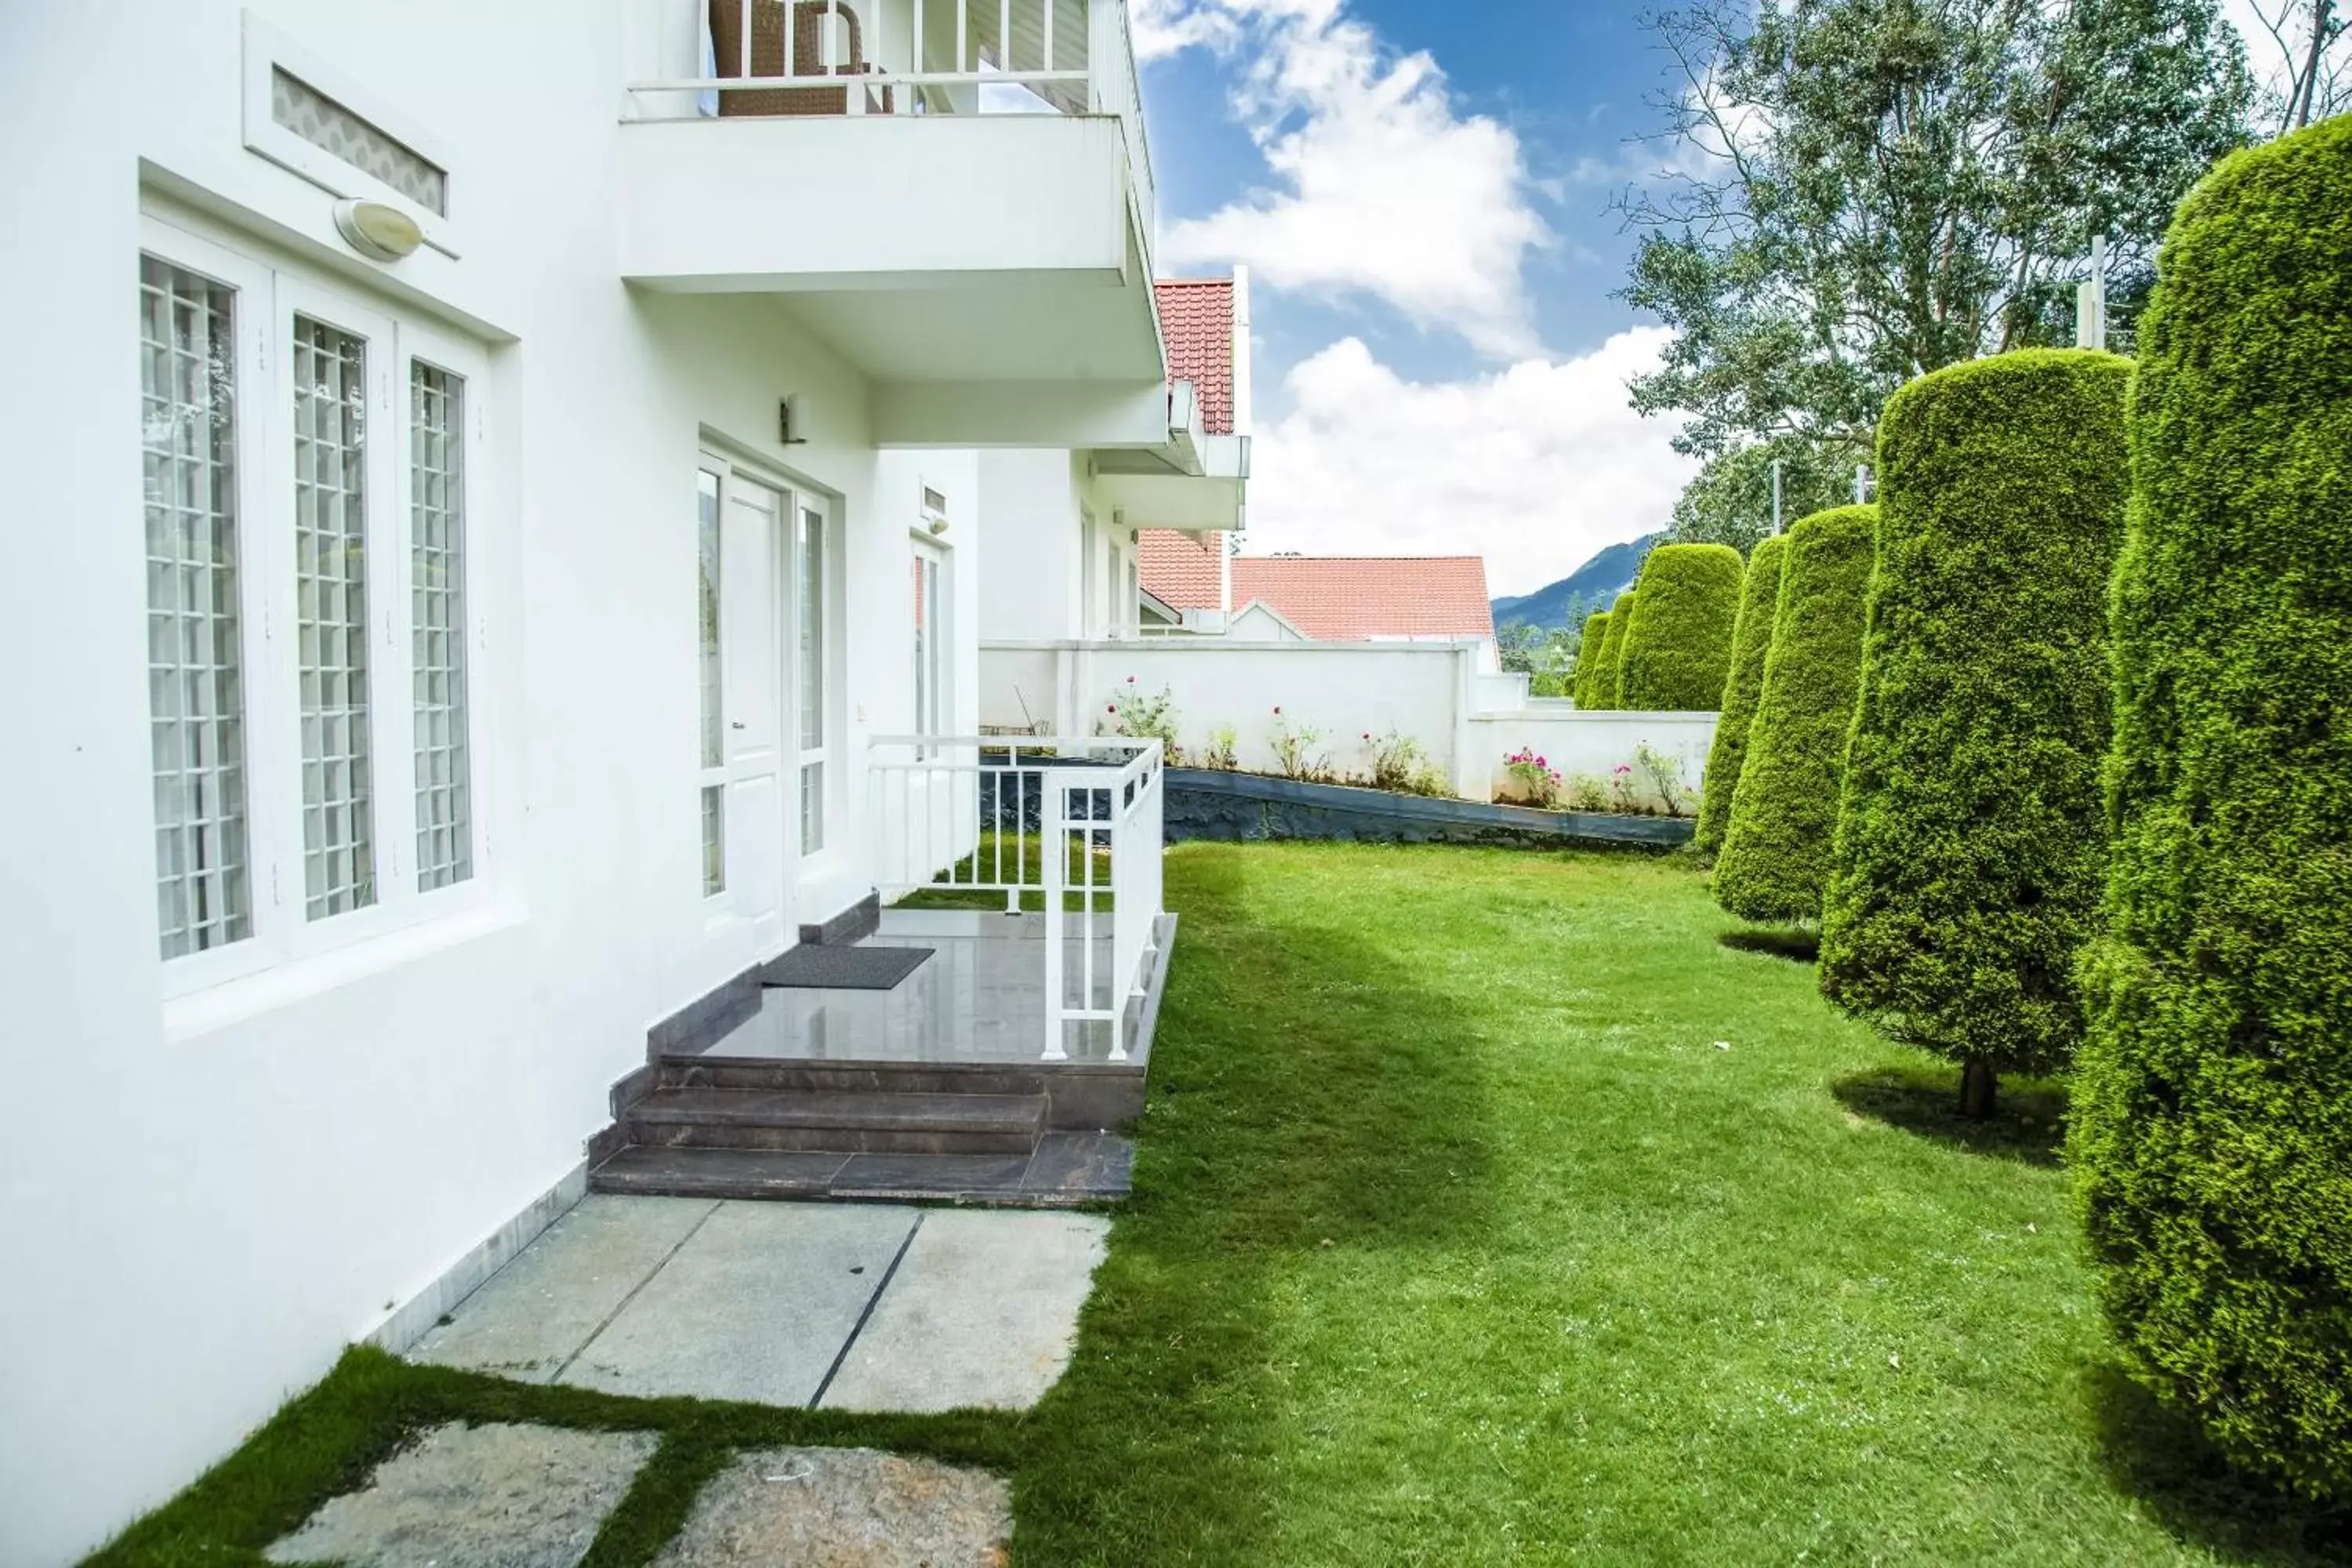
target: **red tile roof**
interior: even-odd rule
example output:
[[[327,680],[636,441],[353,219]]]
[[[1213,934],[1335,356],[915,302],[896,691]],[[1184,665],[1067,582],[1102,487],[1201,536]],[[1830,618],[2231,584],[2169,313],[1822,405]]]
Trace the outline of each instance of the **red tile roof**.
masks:
[[[1196,389],[1205,433],[1212,435],[1234,434],[1234,298],[1232,279],[1189,280],[1162,280],[1155,283],[1155,295],[1166,345],[1171,380],[1191,382]]]
[[[1263,601],[1315,641],[1340,641],[1398,637],[1493,637],[1495,632],[1482,557],[1472,556],[1415,557],[1236,557],[1231,562],[1233,610],[1237,614],[1254,600]]]
[[[1223,533],[1212,533],[1201,538],[1179,531],[1147,529],[1139,531],[1139,561],[1141,586],[1175,610],[1220,608],[1223,580],[1218,552],[1223,548]]]

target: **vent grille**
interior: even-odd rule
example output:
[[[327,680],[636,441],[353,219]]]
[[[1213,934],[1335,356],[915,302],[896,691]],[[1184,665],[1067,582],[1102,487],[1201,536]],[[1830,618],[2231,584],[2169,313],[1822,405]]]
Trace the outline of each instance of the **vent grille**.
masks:
[[[447,216],[447,172],[391,135],[282,68],[272,68],[271,115],[277,124],[320,150],[372,177],[434,214]]]

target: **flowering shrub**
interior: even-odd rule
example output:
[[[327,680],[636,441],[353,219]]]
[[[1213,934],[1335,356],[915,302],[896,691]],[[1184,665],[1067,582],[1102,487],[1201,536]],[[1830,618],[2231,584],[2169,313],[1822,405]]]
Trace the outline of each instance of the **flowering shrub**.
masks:
[[[1638,785],[1632,763],[1620,763],[1610,773],[1606,781],[1610,797],[1610,809],[1621,813],[1636,813],[1640,805]]]
[[[1117,736],[1160,740],[1167,763],[1173,766],[1182,761],[1182,751],[1176,739],[1178,716],[1170,689],[1165,685],[1156,696],[1146,697],[1137,689],[1135,678],[1129,675],[1123,687],[1106,706],[1105,731]]]
[[[1559,805],[1563,779],[1559,773],[1551,769],[1546,757],[1538,755],[1530,746],[1506,757],[1506,765],[1517,795],[1528,804],[1544,809],[1553,809]]]
[[[1438,772],[1419,742],[1400,733],[1392,727],[1386,736],[1377,738],[1369,731],[1362,737],[1372,756],[1370,781],[1373,788],[1443,798],[1453,794],[1446,779]]]
[[[1233,726],[1223,726],[1211,732],[1209,743],[1196,760],[1199,766],[1217,771],[1234,771],[1238,770],[1237,732]]]
[[[1306,726],[1293,726],[1277,705],[1273,710],[1274,721],[1269,740],[1283,777],[1307,782],[1331,782],[1334,776],[1327,755],[1316,755],[1311,750],[1322,738],[1320,732]]]
[[[1610,807],[1609,787],[1599,776],[1586,773],[1580,773],[1570,776],[1562,786],[1562,803],[1568,809],[1583,812],[1602,812]]]
[[[1635,762],[1642,774],[1645,776],[1664,814],[1670,816],[1692,816],[1696,805],[1691,793],[1682,782],[1680,760],[1657,751],[1643,742],[1637,744]]]

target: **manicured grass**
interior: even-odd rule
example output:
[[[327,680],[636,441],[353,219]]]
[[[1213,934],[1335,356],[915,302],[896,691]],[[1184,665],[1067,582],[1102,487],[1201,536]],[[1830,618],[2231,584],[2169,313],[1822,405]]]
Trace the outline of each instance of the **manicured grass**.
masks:
[[[726,1449],[743,1442],[854,1440],[993,1466],[1014,1479],[1017,1560],[1029,1563],[2288,1563],[2344,1561],[2352,1531],[2236,1484],[2122,1376],[2095,1315],[2055,1150],[2063,1100],[2053,1086],[2006,1085],[2002,1119],[1971,1129],[1950,1117],[1951,1071],[1880,1042],[1817,999],[1810,966],[1734,935],[1683,860],[1421,847],[1202,844],[1170,852],[1167,886],[1183,920],[1159,1035],[1134,1197],[1122,1208],[1068,1376],[1029,1416],[853,1417],[531,1390],[358,1353],[228,1463],[103,1559],[117,1563],[241,1563],[419,1425],[457,1414],[663,1429],[667,1441],[596,1544],[596,1568],[645,1562]]]

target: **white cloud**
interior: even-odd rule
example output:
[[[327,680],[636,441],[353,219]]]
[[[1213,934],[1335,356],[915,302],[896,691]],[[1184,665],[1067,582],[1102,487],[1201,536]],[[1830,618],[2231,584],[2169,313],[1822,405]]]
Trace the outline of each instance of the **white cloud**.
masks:
[[[1503,358],[1538,349],[1522,270],[1527,253],[1553,240],[1530,201],[1530,181],[1517,135],[1492,117],[1457,115],[1439,66],[1426,51],[1399,56],[1383,48],[1372,28],[1346,16],[1343,0],[1150,0],[1137,11],[1139,47],[1163,53],[1198,43],[1242,64],[1232,89],[1233,104],[1264,156],[1274,182],[1208,216],[1172,224],[1161,250],[1175,264],[1244,262],[1272,289],[1365,295],[1393,307],[1419,326],[1455,331],[1480,351]]]
[[[1622,331],[1588,354],[1561,361],[1528,359],[1486,376],[1460,382],[1411,383],[1377,360],[1362,341],[1347,338],[1295,367],[1285,380],[1293,411],[1257,431],[1245,547],[1252,554],[1290,549],[1311,554],[1483,554],[1494,595],[1526,593],[1568,574],[1601,547],[1664,526],[1696,463],[1672,450],[1673,421],[1642,418],[1627,405],[1626,379],[1654,367],[1669,332],[1654,326]]]

